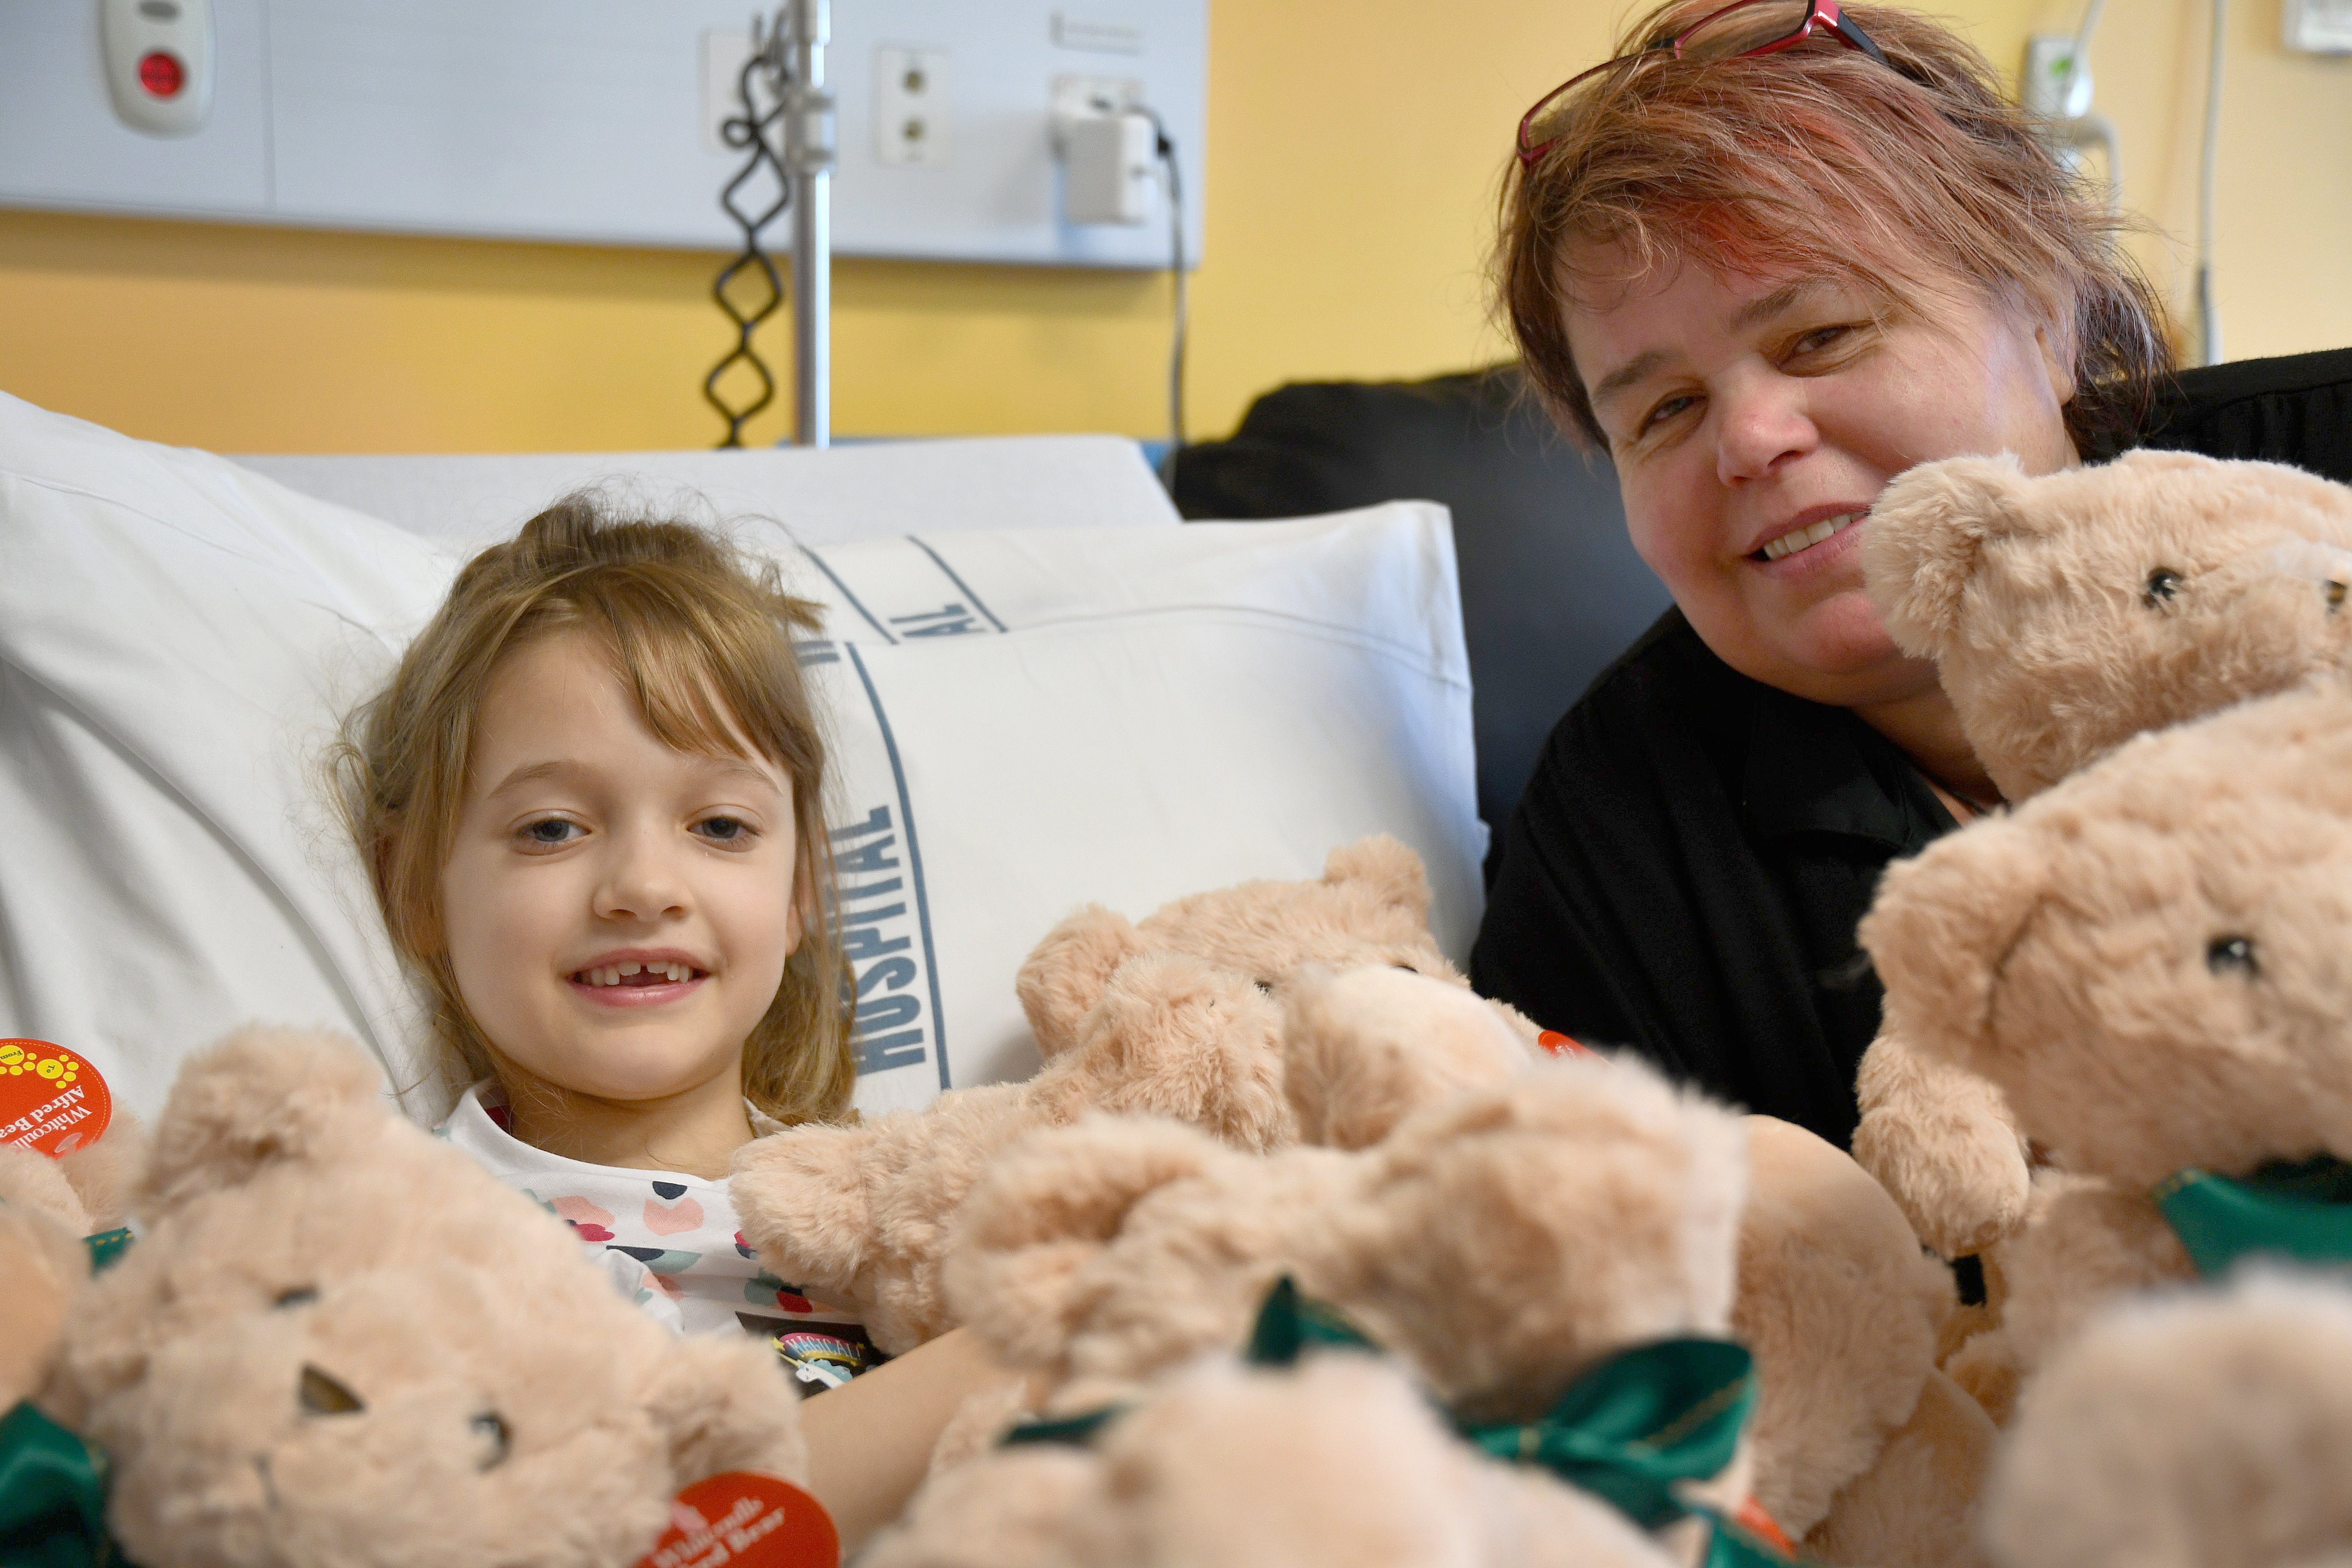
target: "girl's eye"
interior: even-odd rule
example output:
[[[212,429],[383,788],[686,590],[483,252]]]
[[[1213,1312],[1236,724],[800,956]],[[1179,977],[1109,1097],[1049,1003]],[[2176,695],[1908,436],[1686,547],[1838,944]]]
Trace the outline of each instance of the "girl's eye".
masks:
[[[706,837],[717,843],[729,846],[748,845],[756,836],[756,830],[740,819],[730,816],[721,816],[709,818],[697,824],[697,829]]]
[[[582,831],[577,824],[560,818],[547,818],[528,823],[518,833],[528,846],[553,847],[572,842],[574,835]]]

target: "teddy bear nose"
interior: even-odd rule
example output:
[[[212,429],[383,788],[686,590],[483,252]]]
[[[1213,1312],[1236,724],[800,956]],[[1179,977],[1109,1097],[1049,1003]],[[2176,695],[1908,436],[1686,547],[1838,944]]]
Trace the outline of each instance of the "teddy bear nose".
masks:
[[[315,1366],[306,1363],[303,1367],[299,1385],[298,1399],[305,1414],[325,1415],[357,1413],[366,1408],[360,1397],[345,1384]]]

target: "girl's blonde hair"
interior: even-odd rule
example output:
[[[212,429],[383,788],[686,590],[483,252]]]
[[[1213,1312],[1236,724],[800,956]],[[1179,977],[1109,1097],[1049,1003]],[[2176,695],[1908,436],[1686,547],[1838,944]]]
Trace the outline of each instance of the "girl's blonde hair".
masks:
[[[349,715],[329,758],[335,799],[359,847],[396,952],[428,988],[444,1068],[473,1081],[491,1073],[488,1043],[459,994],[444,940],[440,886],[467,787],[478,701],[503,658],[557,631],[583,630],[602,642],[650,730],[671,748],[709,755],[740,755],[745,742],[791,778],[796,837],[793,896],[801,901],[803,934],[772,1002],[744,1044],[743,1093],[758,1110],[786,1123],[829,1119],[845,1110],[856,1080],[845,963],[831,918],[832,862],[823,814],[824,745],[793,647],[793,633],[819,629],[819,606],[787,595],[773,566],[752,567],[720,539],[680,522],[617,514],[594,498],[573,494],[532,518],[513,540],[481,552],[459,572],[445,603],[411,644],[388,686]]]

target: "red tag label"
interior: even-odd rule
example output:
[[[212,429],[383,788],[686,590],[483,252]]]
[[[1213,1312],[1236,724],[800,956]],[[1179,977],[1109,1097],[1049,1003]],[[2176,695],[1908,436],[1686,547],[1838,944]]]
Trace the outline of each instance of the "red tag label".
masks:
[[[106,1130],[111,1116],[111,1098],[101,1074],[77,1053],[47,1042],[27,1038],[0,1038],[0,1143],[28,1149],[56,1158],[94,1142]]]
[[[839,1568],[840,1550],[836,1528],[822,1506],[808,1492],[781,1479],[747,1472],[727,1472],[690,1484],[673,1500],[671,1523],[636,1568]]]
[[[1542,1048],[1555,1056],[1578,1056],[1591,1054],[1590,1049],[1565,1034],[1549,1030],[1538,1033],[1538,1043]]]

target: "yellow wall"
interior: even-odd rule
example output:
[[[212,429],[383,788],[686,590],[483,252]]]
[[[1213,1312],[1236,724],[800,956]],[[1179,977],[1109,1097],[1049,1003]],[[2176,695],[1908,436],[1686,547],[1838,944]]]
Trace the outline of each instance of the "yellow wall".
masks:
[[[0,212],[0,389],[142,436],[234,452],[614,449],[709,445],[719,427],[697,390],[727,336],[704,291],[718,259],[709,255],[395,237]],[[1194,279],[1191,424],[1195,436],[1228,429],[1252,395],[1286,378],[1417,375],[1497,356],[1482,303],[1482,246],[1511,125],[1528,100],[1603,49],[1616,8],[1561,0],[1212,0],[1206,261]],[[846,260],[836,273],[835,427],[855,435],[1163,427],[1166,280],[1137,275]],[[2352,342],[2352,194],[2340,156],[2352,143],[2352,62],[2286,56],[2279,45],[2279,0],[2235,0],[2221,163],[2220,271],[2226,351],[2233,358]],[[2202,103],[2206,0],[2114,0],[2092,54],[2100,105],[2123,132],[2128,200],[2177,236],[2193,234],[2198,121]],[[2014,69],[2029,30],[2071,30],[2079,0],[1955,0],[1958,19],[2002,66]],[[2147,254],[2171,299],[2186,302],[2185,251],[2154,243]],[[788,331],[778,324],[762,340],[777,364],[788,361]],[[781,405],[751,430],[772,439],[789,427]]]

